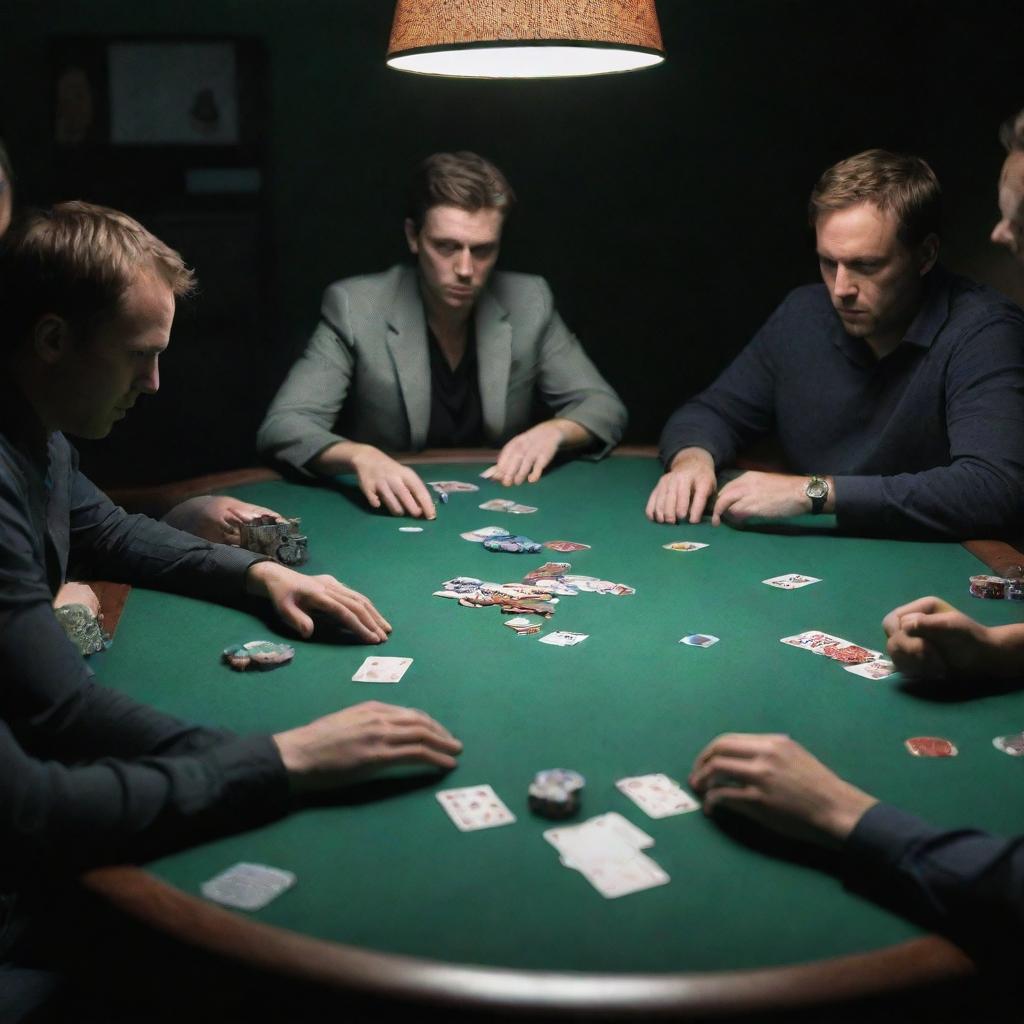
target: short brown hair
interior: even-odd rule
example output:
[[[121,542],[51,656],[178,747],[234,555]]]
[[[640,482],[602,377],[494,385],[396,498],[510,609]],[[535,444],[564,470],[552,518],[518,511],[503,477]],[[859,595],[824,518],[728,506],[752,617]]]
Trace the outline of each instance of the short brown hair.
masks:
[[[75,328],[87,332],[116,311],[120,298],[140,273],[156,273],[172,290],[175,296],[183,296],[194,290],[194,275],[178,254],[123,212],[79,201],[61,203],[46,211],[32,210],[20,217],[0,242],[0,331],[9,347],[27,336],[39,318],[49,313],[62,317]]]
[[[516,196],[505,176],[495,165],[477,154],[467,151],[452,153],[436,153],[426,158],[414,173],[409,192],[408,215],[418,231],[421,228],[428,210],[434,206],[449,205],[471,212],[483,209],[499,209],[506,218],[515,205]]]
[[[1024,151],[1024,109],[1010,118],[1001,125],[999,133],[1000,140],[1008,152]]]
[[[906,244],[918,244],[930,234],[939,234],[941,222],[941,188],[933,171],[923,159],[912,155],[898,154],[879,149],[870,149],[836,163],[822,174],[811,193],[809,204],[809,223],[815,227],[820,214],[847,208],[863,202],[871,202],[882,212],[893,211],[899,223],[899,237]]]

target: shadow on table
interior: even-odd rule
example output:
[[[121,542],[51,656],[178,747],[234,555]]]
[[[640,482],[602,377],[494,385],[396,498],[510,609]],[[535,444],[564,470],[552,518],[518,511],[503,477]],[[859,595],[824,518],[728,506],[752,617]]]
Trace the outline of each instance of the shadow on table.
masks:
[[[959,677],[946,679],[901,679],[895,687],[910,697],[934,703],[961,703],[994,696],[1000,696],[1018,692],[1024,685],[1024,679],[999,679],[987,677]]]

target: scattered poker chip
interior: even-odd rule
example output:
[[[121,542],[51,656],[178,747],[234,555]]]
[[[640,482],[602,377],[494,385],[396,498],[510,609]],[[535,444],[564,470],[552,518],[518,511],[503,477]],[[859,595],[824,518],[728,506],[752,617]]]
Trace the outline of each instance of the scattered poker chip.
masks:
[[[1006,582],[1005,578],[989,575],[975,575],[970,577],[969,590],[972,596],[987,599],[1003,599],[1005,596]]]
[[[488,550],[497,552],[518,553],[535,553],[541,550],[540,544],[523,535],[512,535],[506,533],[502,535],[496,535],[483,540],[483,547]]]
[[[999,736],[993,738],[992,742],[994,747],[1002,752],[1011,756],[1024,756],[1024,733],[1011,734],[1013,735]]]
[[[910,754],[917,757],[935,757],[939,758],[957,756],[958,748],[949,740],[944,738],[923,736],[910,738],[905,741],[905,745]]]
[[[562,553],[569,553],[586,550],[590,550],[590,545],[576,542],[561,540],[545,541],[542,547]]]
[[[685,645],[706,648],[718,643],[720,638],[709,634],[693,634],[682,637],[678,642]]]
[[[523,578],[524,582],[530,583],[540,579],[547,579],[560,576],[571,571],[571,563],[563,562],[545,562],[543,565],[525,574]]]
[[[252,667],[263,670],[271,669],[287,663],[293,659],[295,651],[291,645],[264,641],[251,641],[233,645],[223,649],[222,658],[232,669],[242,671]]]
[[[549,769],[537,773],[528,790],[528,803],[531,811],[543,817],[553,819],[563,819],[571,816],[579,810],[581,795],[586,780],[580,773],[567,769]]]

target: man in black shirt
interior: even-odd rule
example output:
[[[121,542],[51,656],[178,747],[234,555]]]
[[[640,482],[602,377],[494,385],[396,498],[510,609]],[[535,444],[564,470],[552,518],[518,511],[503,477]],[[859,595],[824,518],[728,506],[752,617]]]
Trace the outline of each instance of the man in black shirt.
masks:
[[[559,317],[546,281],[530,275],[495,272],[503,227],[515,196],[500,170],[474,153],[434,154],[421,165],[414,180],[404,235],[417,265],[335,282],[324,293],[320,322],[301,358],[295,363],[267,413],[256,440],[260,451],[302,472],[329,475],[354,472],[370,505],[400,515],[434,518],[434,504],[420,477],[386,453],[484,443],[502,447],[489,476],[506,485],[537,481],[560,449],[604,454],[620,440],[627,411]],[[538,406],[550,415],[537,423]]]
[[[651,494],[645,514],[656,522],[698,521],[707,509],[714,522],[834,512],[843,529],[887,535],[922,531],[957,539],[1006,535],[1019,526],[1024,501],[1024,314],[1004,296],[937,267],[940,189],[932,170],[919,158],[870,149],[838,163],[823,174],[812,193],[809,210],[823,283],[794,289],[719,379],[672,414],[661,436],[661,456],[666,470]],[[777,436],[789,473],[745,472],[716,491],[720,469],[731,466],[744,448],[765,435]]]
[[[82,203],[66,203],[23,219],[0,243],[0,795],[0,1017],[14,1015],[18,901],[31,890],[46,896],[54,879],[103,863],[152,857],[177,846],[269,821],[290,811],[305,794],[345,784],[377,765],[407,761],[444,770],[452,768],[461,746],[444,728],[421,712],[369,701],[276,735],[243,737],[182,722],[95,683],[91,671],[61,630],[50,604],[70,565],[84,574],[227,601],[251,594],[268,598],[282,619],[304,637],[313,634],[313,613],[333,618],[367,642],[382,642],[391,628],[367,599],[328,576],[309,578],[245,551],[214,544],[116,507],[82,475],[64,431],[92,438],[104,437],[139,397],[159,387],[158,358],[168,344],[176,297],[188,291],[192,276],[177,255],[124,214]]]

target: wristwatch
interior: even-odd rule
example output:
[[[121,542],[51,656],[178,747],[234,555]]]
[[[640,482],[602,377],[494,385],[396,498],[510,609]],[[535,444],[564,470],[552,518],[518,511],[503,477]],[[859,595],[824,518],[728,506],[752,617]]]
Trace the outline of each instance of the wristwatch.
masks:
[[[811,514],[818,514],[822,512],[829,495],[829,485],[827,481],[820,477],[812,475],[805,489],[805,493],[811,501]]]

